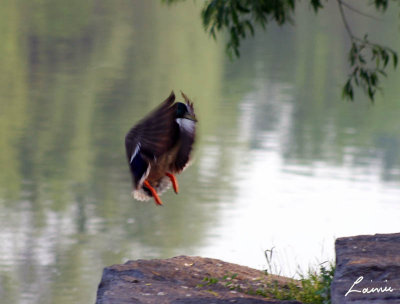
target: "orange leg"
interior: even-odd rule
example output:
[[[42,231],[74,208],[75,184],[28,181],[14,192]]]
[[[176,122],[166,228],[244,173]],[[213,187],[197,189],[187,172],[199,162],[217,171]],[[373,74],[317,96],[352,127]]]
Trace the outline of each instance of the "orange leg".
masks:
[[[153,188],[147,180],[146,181],[145,179],[144,184],[150,191],[157,205],[163,205],[163,204],[155,189]]]
[[[179,190],[179,188],[178,183],[176,177],[172,174],[167,172],[164,174],[169,177],[172,183],[173,188],[176,194],[178,194]]]

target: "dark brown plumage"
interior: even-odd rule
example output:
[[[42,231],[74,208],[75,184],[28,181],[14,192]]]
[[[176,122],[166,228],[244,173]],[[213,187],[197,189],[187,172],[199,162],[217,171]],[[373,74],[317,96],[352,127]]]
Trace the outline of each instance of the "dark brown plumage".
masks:
[[[178,185],[174,174],[180,173],[187,165],[189,161],[195,137],[195,127],[196,121],[193,105],[185,94],[181,93],[186,103],[179,102],[175,103],[175,95],[172,91],[170,96],[157,108],[148,115],[132,128],[127,134],[125,138],[126,153],[132,176],[134,187],[133,194],[136,199],[143,200],[147,200],[153,196],[157,204],[162,205],[159,195],[172,183],[176,194],[178,191]]]

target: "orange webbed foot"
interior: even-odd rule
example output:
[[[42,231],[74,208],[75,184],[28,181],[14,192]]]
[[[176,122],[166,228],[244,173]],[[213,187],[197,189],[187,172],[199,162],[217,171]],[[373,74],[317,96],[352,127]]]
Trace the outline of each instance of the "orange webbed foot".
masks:
[[[144,183],[144,185],[148,188],[152,195],[157,205],[163,205],[163,204],[155,189],[153,188],[147,180],[145,180]]]
[[[179,190],[179,186],[176,178],[173,174],[167,172],[164,174],[169,177],[172,183],[173,188],[176,194],[178,194]]]

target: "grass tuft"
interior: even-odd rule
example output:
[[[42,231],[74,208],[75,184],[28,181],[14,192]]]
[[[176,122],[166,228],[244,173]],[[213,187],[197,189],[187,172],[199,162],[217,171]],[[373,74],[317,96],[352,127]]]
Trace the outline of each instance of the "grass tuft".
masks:
[[[306,275],[300,275],[300,280],[292,280],[283,285],[276,280],[272,279],[273,275],[268,275],[266,271],[266,278],[260,278],[252,282],[245,282],[237,279],[237,274],[228,274],[220,278],[213,278],[207,277],[202,280],[206,283],[197,286],[199,287],[208,286],[216,284],[219,284],[233,290],[252,295],[258,295],[269,299],[288,300],[296,300],[306,304],[331,304],[330,289],[334,274],[335,268],[331,262],[326,267],[326,263],[319,264],[319,269],[314,271],[310,270]]]
[[[309,271],[306,276],[302,275],[299,281],[300,284],[293,283],[289,283],[287,287],[283,288],[275,284],[275,288],[269,291],[274,298],[282,300],[297,300],[306,304],[330,304],[331,302],[330,289],[334,274],[335,268],[331,262],[327,267],[323,264],[320,265],[319,271]]]

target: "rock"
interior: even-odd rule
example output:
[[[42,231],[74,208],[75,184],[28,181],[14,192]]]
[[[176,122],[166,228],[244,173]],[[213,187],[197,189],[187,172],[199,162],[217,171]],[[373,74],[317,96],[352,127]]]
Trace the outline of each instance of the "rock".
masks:
[[[185,304],[229,304],[233,303],[240,304],[264,304],[273,303],[300,304],[296,301],[285,301],[269,300],[260,296],[254,296],[238,291],[238,287],[231,291],[232,286],[241,287],[242,290],[255,290],[267,282],[276,282],[281,286],[286,286],[291,279],[278,276],[266,275],[261,271],[214,259],[197,257],[182,256],[163,260],[142,260],[130,261],[122,265],[114,265],[104,269],[102,279],[98,289],[96,304],[168,303]]]
[[[337,239],[335,244],[336,252],[336,269],[333,281],[331,287],[332,304],[340,304],[351,303],[364,304],[383,303],[387,304],[400,303],[400,233],[394,234],[381,234],[360,236],[341,238]]]

